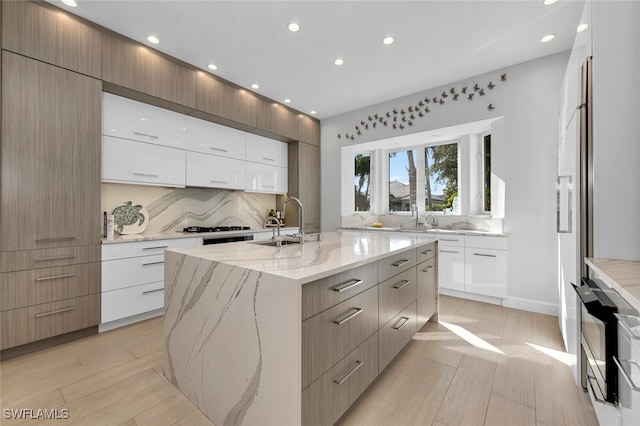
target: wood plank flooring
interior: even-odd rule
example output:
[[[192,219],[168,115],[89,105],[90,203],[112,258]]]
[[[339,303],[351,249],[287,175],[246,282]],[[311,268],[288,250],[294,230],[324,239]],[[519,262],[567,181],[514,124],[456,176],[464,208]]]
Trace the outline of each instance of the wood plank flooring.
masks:
[[[424,425],[443,426],[466,425],[527,425],[542,426],[565,425],[598,425],[594,411],[587,396],[574,385],[569,367],[547,353],[562,355],[563,346],[556,318],[467,300],[440,296],[440,324],[428,323],[340,420],[339,425]],[[69,420],[28,419],[8,420],[0,413],[0,423],[10,425],[68,424],[73,425],[154,425],[204,426],[213,424],[162,376],[162,319],[158,318],[0,363],[0,409],[69,409]]]

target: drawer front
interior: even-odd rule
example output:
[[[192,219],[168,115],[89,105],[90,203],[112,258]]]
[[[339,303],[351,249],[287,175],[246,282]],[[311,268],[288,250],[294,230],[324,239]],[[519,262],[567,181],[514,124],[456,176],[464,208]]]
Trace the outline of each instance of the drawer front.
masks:
[[[508,238],[504,237],[486,236],[465,236],[465,246],[468,248],[481,248],[502,250],[506,250],[508,245]]]
[[[44,268],[40,269],[0,274],[0,311],[14,309],[87,295],[100,293],[100,273],[101,265],[99,261],[90,263],[51,268]]]
[[[304,320],[374,286],[378,284],[378,275],[377,264],[374,262],[351,270],[340,273],[303,285],[302,290],[302,318]]]
[[[232,159],[214,155],[210,155],[194,152],[187,152],[186,181],[187,186],[208,187],[216,188],[241,189],[245,189],[245,162],[242,160]]]
[[[504,250],[498,250],[471,248],[465,249],[465,291],[496,297],[507,298],[507,252]]]
[[[246,169],[245,180],[245,187],[246,191],[255,192],[278,193],[286,193],[288,189],[288,168],[251,162],[247,161],[245,165]]]
[[[60,248],[5,252],[0,253],[0,272],[9,272],[61,266],[100,261],[100,245],[93,246],[83,246]]]
[[[378,333],[374,334],[302,392],[302,424],[306,426],[329,426],[334,424],[373,381],[378,376]]]
[[[384,369],[411,339],[416,334],[416,302],[414,301],[400,313],[384,325],[379,331],[379,372],[382,372]]]
[[[438,283],[439,287],[449,289],[463,291],[465,290],[465,248],[452,246],[452,247],[438,245]]]
[[[102,292],[109,291],[155,282],[163,282],[164,278],[164,254],[150,256],[134,257],[126,259],[120,259],[102,262]]]
[[[437,250],[437,242],[433,242],[425,246],[416,249],[416,263],[419,264],[436,256]]]
[[[400,312],[413,301],[416,299],[417,293],[416,268],[414,267],[391,278],[383,282],[378,286],[379,290],[379,326],[381,327]]]
[[[96,294],[12,310],[0,313],[2,328],[0,343],[0,350],[21,345],[54,336],[97,325],[100,319],[100,295]]]
[[[112,243],[102,245],[102,261],[141,256],[146,256],[164,254],[164,250],[168,248],[185,248],[196,247],[199,237],[190,237],[186,238],[181,238],[158,240],[134,242]]]
[[[163,282],[157,282],[102,293],[102,311],[101,322],[105,323],[154,310],[159,309],[164,307],[164,286]]]
[[[245,145],[246,133],[242,131],[189,116],[186,117],[187,124],[186,147],[187,150],[216,155],[224,157],[239,159],[244,161],[245,157]]]
[[[246,138],[246,160],[248,161],[282,167],[288,167],[288,147],[287,143],[282,142],[260,136],[255,134],[247,133]]]
[[[328,370],[338,361],[375,332],[378,327],[378,288],[374,287],[341,303],[328,310],[308,319],[302,323],[302,387],[304,388]]]
[[[443,246],[447,246],[464,247],[465,245],[465,235],[447,234],[439,235],[441,234],[436,234],[437,239],[439,247]]]
[[[412,249],[412,250],[405,251],[383,259],[378,262],[378,272],[379,280],[383,281],[388,279],[415,266],[416,264],[416,250]]]
[[[416,327],[419,331],[433,315],[437,312],[438,302],[437,264],[437,259],[434,258],[419,264],[416,269],[417,277],[417,322]]]

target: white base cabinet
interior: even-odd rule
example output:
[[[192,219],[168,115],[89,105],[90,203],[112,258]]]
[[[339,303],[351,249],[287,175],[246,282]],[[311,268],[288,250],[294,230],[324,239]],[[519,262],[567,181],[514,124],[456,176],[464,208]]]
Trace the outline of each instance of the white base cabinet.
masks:
[[[447,235],[438,238],[438,284],[440,288],[463,291],[465,290],[465,264],[464,235]]]
[[[507,261],[506,250],[499,250],[475,248],[465,248],[465,291],[474,293],[503,298],[507,298]]]

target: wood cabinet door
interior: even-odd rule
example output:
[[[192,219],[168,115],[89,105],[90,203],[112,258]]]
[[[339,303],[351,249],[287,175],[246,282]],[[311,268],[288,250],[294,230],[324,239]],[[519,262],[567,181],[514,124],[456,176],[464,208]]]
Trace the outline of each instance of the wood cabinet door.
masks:
[[[100,149],[101,84],[98,80],[8,52],[3,51],[2,82],[2,140],[0,214],[0,250],[6,251],[100,244],[101,227],[100,208]]]
[[[236,122],[241,123],[245,126],[252,128],[256,126],[256,113],[259,100],[254,94],[247,90],[234,86],[203,72],[199,72],[197,76],[197,103],[196,108],[201,111]]]
[[[321,199],[320,192],[320,149],[316,146],[301,142],[294,142],[289,144],[289,166],[288,170],[289,176],[289,195],[298,197],[302,202],[305,210],[304,224],[306,233],[320,232],[320,219],[321,215],[320,204]],[[287,224],[291,226],[297,226],[298,222],[298,212],[293,208],[290,216],[287,212]]]
[[[256,127],[261,130],[293,139],[297,136],[293,130],[294,124],[294,115],[291,110],[280,104],[275,102],[270,102],[260,99],[257,101],[256,122]]]
[[[437,301],[437,259],[434,257],[418,265],[416,269],[417,273],[417,330],[420,330],[432,316],[436,313]]]

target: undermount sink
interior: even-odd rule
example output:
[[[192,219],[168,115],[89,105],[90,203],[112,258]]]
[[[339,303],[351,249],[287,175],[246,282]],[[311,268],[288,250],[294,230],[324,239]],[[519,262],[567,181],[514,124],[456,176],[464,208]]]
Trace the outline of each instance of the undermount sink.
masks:
[[[298,241],[286,240],[260,240],[258,241],[251,241],[251,244],[261,245],[265,246],[276,247],[280,247],[284,245],[296,244],[300,244],[299,243]]]

